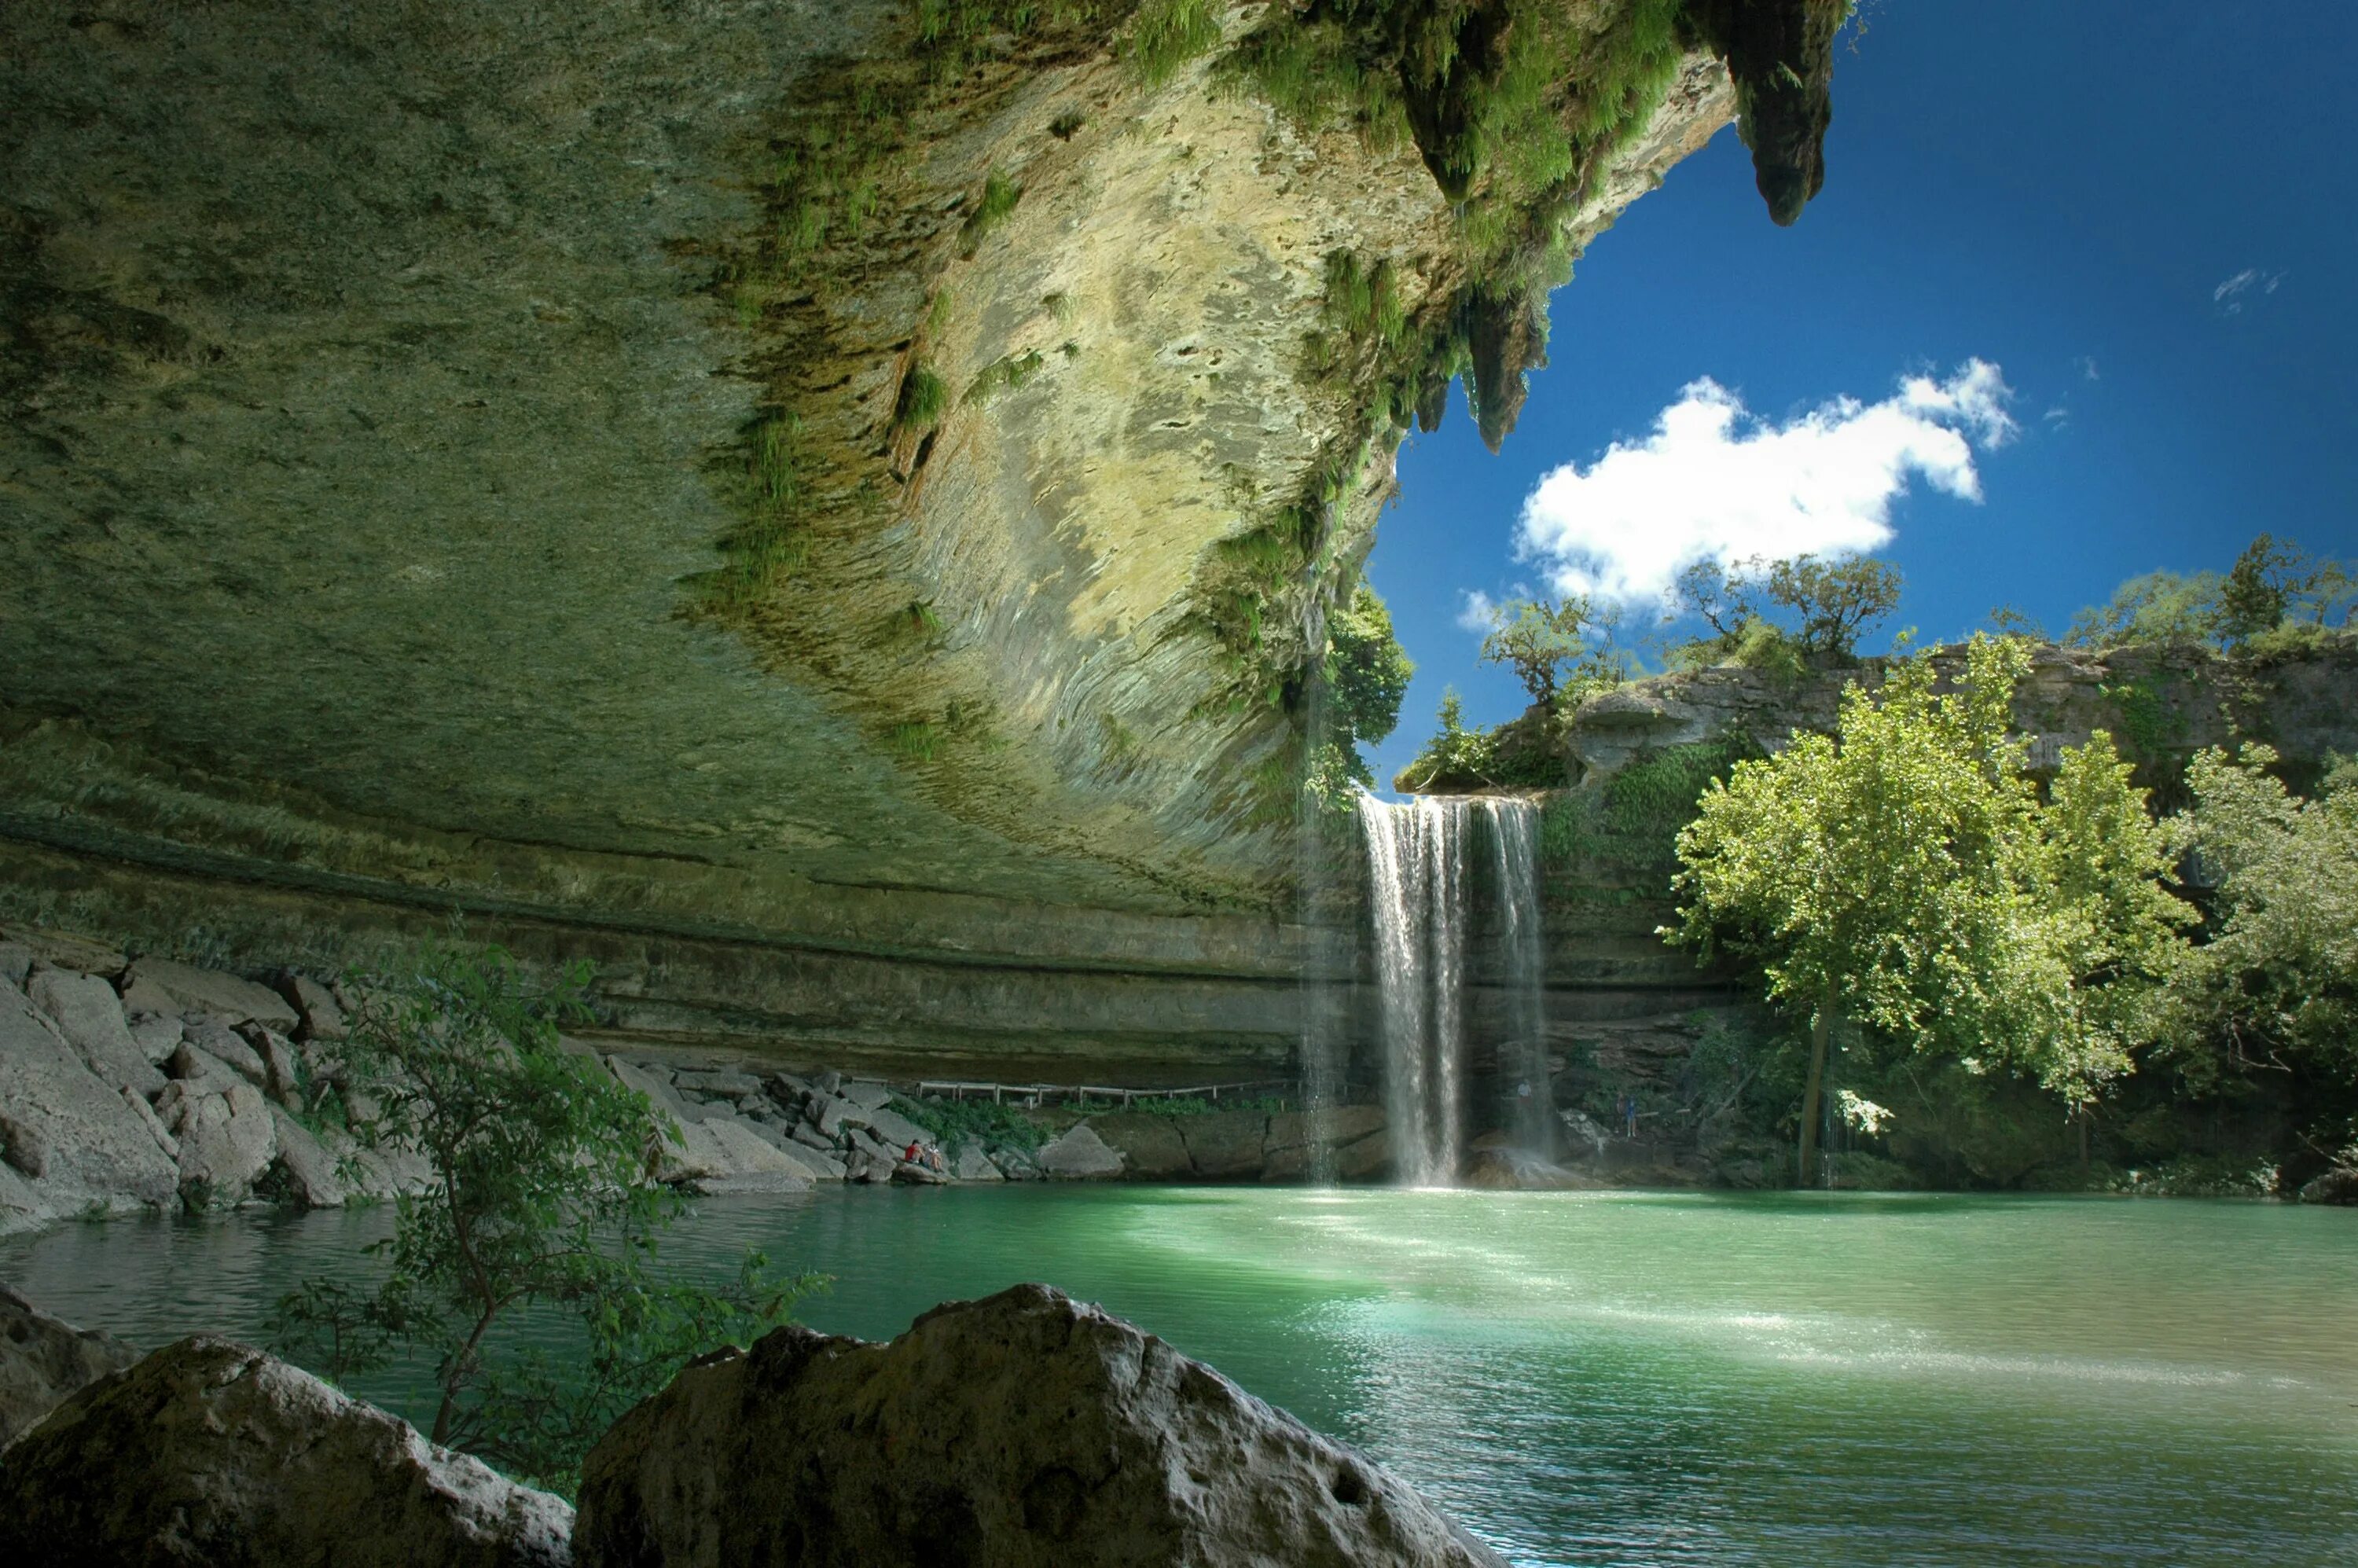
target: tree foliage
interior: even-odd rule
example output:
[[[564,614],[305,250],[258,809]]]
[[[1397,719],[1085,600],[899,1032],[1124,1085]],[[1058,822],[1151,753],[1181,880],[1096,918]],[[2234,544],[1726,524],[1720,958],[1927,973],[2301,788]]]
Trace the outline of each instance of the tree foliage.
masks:
[[[1736,662],[1757,666],[1846,662],[1854,658],[1860,636],[1889,616],[1898,605],[1903,579],[1896,567],[1871,557],[1852,555],[1826,559],[1807,554],[1770,562],[1758,557],[1730,564],[1709,558],[1693,563],[1676,579],[1671,595],[1675,611],[1701,619],[1713,632],[1686,649],[1683,662]]]
[[[2327,774],[2315,799],[2299,799],[2270,772],[2278,759],[2266,745],[2247,744],[2234,755],[2213,748],[2196,754],[2188,769],[2193,842],[2202,873],[2212,879],[2208,941],[2190,953],[2174,979],[2162,1033],[2164,1052],[2198,1092],[2216,1090],[2229,1077],[2279,1072],[2348,1085],[2358,1078],[2358,764],[2344,762]]]
[[[2131,644],[2184,643],[2261,650],[2302,641],[2326,629],[2349,623],[2358,580],[2348,563],[2310,555],[2294,543],[2264,532],[2252,540],[2227,573],[2154,571],[2124,580],[2106,604],[2081,610],[2063,638],[2067,644],[2100,649]]]
[[[1361,582],[1348,605],[1336,609],[1327,619],[1328,646],[1324,667],[1334,717],[1345,742],[1379,743],[1392,732],[1415,667],[1397,641],[1388,607],[1371,587]]]
[[[2143,1009],[2180,948],[2174,932],[2190,914],[2168,890],[2176,838],[2152,819],[2105,733],[2067,752],[2044,800],[2007,733],[2013,687],[2028,667],[2028,653],[2018,642],[1975,637],[1955,691],[1936,691],[1933,666],[1922,654],[1899,664],[1880,693],[1848,687],[1834,736],[1797,733],[1777,756],[1736,762],[1726,781],[1705,789],[1696,819],[1678,836],[1680,923],[1662,935],[1706,952],[1723,949],[1758,961],[1768,999],[1812,1018],[1812,1056],[1801,1125],[1803,1179],[1812,1179],[1820,1084],[1828,1041],[1839,1020],[1855,1020],[1886,1049],[2025,1075],[2076,1103],[2128,1069]]]
[[[679,1211],[678,1197],[649,1176],[650,1159],[667,1126],[644,1096],[618,1083],[596,1058],[563,1048],[558,1023],[586,1016],[586,966],[535,989],[504,950],[450,943],[423,945],[387,976],[353,979],[358,1003],[335,1064],[357,1141],[365,1148],[423,1155],[431,1184],[399,1197],[392,1237],[375,1245],[389,1271],[373,1295],[316,1280],[280,1300],[277,1326],[289,1349],[338,1379],[406,1356],[431,1358],[438,1399],[430,1435],[551,1487],[568,1487],[588,1448],[622,1410],[662,1387],[689,1357],[728,1339],[746,1339],[782,1321],[816,1278],[772,1278],[759,1253],[747,1253],[735,1282],[718,1291],[659,1278],[654,1270],[658,1238]],[[535,1308],[573,1317],[584,1346],[557,1360],[512,1330]]]
[[[1535,703],[1552,708],[1563,676],[1592,654],[1586,632],[1592,618],[1591,601],[1580,595],[1559,601],[1546,597],[1514,599],[1490,608],[1491,628],[1481,643],[1481,661],[1509,665]]]

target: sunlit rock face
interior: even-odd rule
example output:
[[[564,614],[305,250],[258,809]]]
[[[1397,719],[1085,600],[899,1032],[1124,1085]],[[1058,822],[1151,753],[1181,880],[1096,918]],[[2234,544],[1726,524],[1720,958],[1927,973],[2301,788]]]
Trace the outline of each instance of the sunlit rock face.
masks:
[[[1358,386],[1304,368],[1337,253],[1391,265],[1411,313],[1459,289],[1449,207],[1415,149],[1303,131],[1199,57],[1152,87],[1121,54],[1123,18],[986,46],[911,101],[890,155],[862,168],[858,227],[798,251],[791,196],[821,125],[915,48],[909,13],[875,0],[401,6],[25,3],[0,10],[0,878],[17,914],[256,962],[335,957],[444,922],[454,907],[529,952],[597,958],[625,1033],[956,1057],[978,1067],[1076,1057],[1182,1068],[1283,1056],[1293,1035],[1286,770],[1300,763],[1296,678],[1369,543],[1399,431],[1368,422]],[[1725,71],[1697,52],[1651,117],[1588,181],[1566,232],[1575,249],[1734,113]],[[1224,622],[1223,543],[1263,533],[1340,463],[1305,570],[1253,606],[1250,647]],[[905,401],[921,369],[942,389],[926,418]],[[1571,7],[1601,30],[1619,5]]]

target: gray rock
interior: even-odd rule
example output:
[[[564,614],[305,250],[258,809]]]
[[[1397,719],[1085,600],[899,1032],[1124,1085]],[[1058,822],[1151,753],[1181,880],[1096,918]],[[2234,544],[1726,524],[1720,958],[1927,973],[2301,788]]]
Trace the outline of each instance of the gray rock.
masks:
[[[302,1102],[302,1076],[297,1065],[297,1057],[291,1042],[273,1030],[258,1024],[247,1024],[236,1033],[251,1047],[265,1075],[259,1086],[274,1098],[289,1107]]]
[[[1001,1182],[1006,1179],[1005,1173],[979,1145],[969,1142],[959,1148],[956,1155],[950,1158],[951,1173],[960,1182]]]
[[[222,1092],[233,1084],[251,1081],[195,1041],[184,1040],[164,1065],[172,1080],[189,1085],[193,1092]],[[160,1112],[167,1102],[178,1103],[168,1087],[157,1102]]]
[[[159,1148],[177,1167],[180,1155],[179,1144],[147,1099],[134,1090],[126,1088],[120,1091],[121,1097],[128,1108],[139,1119]]]
[[[276,1152],[276,1162],[285,1191],[295,1203],[306,1208],[342,1207],[350,1195],[337,1155],[330,1151],[312,1131],[276,1105],[270,1108]]]
[[[835,1154],[838,1150],[838,1144],[806,1122],[795,1122],[787,1129],[787,1134],[793,1141],[816,1152]]]
[[[897,1162],[892,1167],[891,1180],[897,1184],[910,1185],[947,1185],[950,1178],[945,1173],[918,1163]]]
[[[908,1119],[886,1108],[873,1108],[863,1112],[869,1128],[889,1147],[904,1150],[910,1141],[930,1143],[933,1140],[931,1133]]]
[[[1131,1111],[1091,1118],[1087,1125],[1121,1158],[1127,1175],[1142,1180],[1163,1180],[1192,1174],[1193,1165],[1187,1150],[1172,1116]]]
[[[1351,1564],[1357,1568],[1497,1568],[1499,1561],[1397,1478],[1129,1325],[1042,1285],[1022,1285],[986,1300],[936,1308],[888,1346],[785,1328],[689,1368],[666,1390],[624,1415],[586,1462],[575,1541],[582,1563],[708,1568],[742,1563],[961,1563],[979,1568],[1062,1564],[1236,1568],[1282,1564]]]
[[[840,1181],[845,1168],[840,1161],[795,1141],[784,1130],[772,1124],[747,1119],[740,1123],[791,1162],[812,1181]]]
[[[97,974],[110,979],[123,972],[128,960],[121,951],[110,944],[72,934],[20,925],[0,926],[0,939],[29,950],[34,962],[80,973]]]
[[[740,1099],[762,1095],[764,1091],[761,1080],[751,1075],[739,1072],[715,1070],[711,1071],[679,1071],[673,1076],[676,1087],[704,1095]]]
[[[1174,1119],[1196,1175],[1213,1180],[1257,1177],[1262,1170],[1268,1118],[1264,1113],[1249,1111],[1216,1111]]]
[[[228,974],[145,957],[130,966],[123,987],[127,999],[136,987],[144,997],[151,989],[173,1000],[176,1009],[154,1009],[213,1014],[232,1023],[255,1022],[285,1033],[297,1027],[298,1016],[284,999],[264,986]]]
[[[1122,1158],[1106,1144],[1087,1122],[1081,1122],[1043,1146],[1034,1153],[1033,1162],[1039,1170],[1052,1177],[1061,1179],[1105,1179],[1121,1174]]]
[[[708,1174],[702,1184],[705,1191],[753,1191],[774,1192],[806,1190],[813,1183],[812,1173],[803,1162],[763,1138],[752,1125],[740,1119],[707,1120],[699,1130],[719,1148],[724,1167]]]
[[[838,1093],[842,1087],[843,1081],[840,1074],[832,1070],[825,1070],[815,1075],[811,1080],[813,1087],[823,1095],[833,1096]]]
[[[811,1085],[804,1079],[794,1075],[777,1071],[772,1075],[769,1087],[772,1097],[779,1104],[791,1111],[796,1110],[814,1092]]]
[[[19,987],[24,985],[34,961],[32,950],[23,944],[12,941],[0,941],[0,982]]]
[[[552,1568],[570,1563],[571,1511],[560,1498],[513,1485],[473,1458],[435,1447],[396,1417],[351,1400],[301,1370],[223,1338],[185,1339],[79,1391],[11,1449],[0,1474],[0,1560],[31,1568],[78,1563],[338,1564],[340,1568]]]
[[[1270,1117],[1260,1180],[1267,1182],[1293,1182],[1340,1176],[1340,1146],[1357,1142],[1383,1130],[1386,1121],[1382,1108],[1375,1106],[1347,1106],[1310,1112],[1282,1112]]]
[[[871,1080],[853,1080],[843,1084],[839,1091],[841,1097],[866,1110],[875,1110],[886,1105],[892,1097],[892,1091],[885,1083]]]
[[[168,1060],[184,1039],[184,1024],[177,1016],[147,1012],[129,1016],[127,1022],[128,1031],[148,1061],[159,1066]]]
[[[254,1086],[238,1082],[221,1093],[189,1094],[185,1083],[172,1086],[182,1092],[165,1124],[179,1141],[178,1185],[184,1202],[191,1208],[233,1206],[251,1196],[254,1182],[268,1169],[278,1151],[272,1108]]]
[[[59,1217],[53,1206],[8,1163],[0,1161],[0,1238],[37,1229]]]
[[[341,1008],[329,989],[307,977],[291,971],[282,971],[276,979],[276,990],[297,1015],[297,1021],[293,1032],[297,1040],[331,1042],[346,1038],[347,1026]]]
[[[94,1074],[112,1087],[148,1096],[160,1091],[166,1080],[130,1033],[114,989],[99,976],[47,968],[29,977],[26,993],[49,1018]]]
[[[267,1091],[271,1076],[261,1054],[240,1033],[217,1022],[208,1022],[191,1025],[184,1034],[189,1047],[227,1069],[244,1081]],[[173,1076],[186,1076],[174,1069]]]
[[[858,1115],[858,1108],[847,1101],[830,1097],[817,1097],[809,1104],[809,1119],[822,1135],[830,1139],[840,1139],[847,1130],[847,1115]]]
[[[124,1341],[101,1331],[80,1330],[36,1308],[15,1290],[0,1283],[0,1450],[38,1423],[68,1397],[98,1379],[129,1367],[138,1359],[138,1353]]]
[[[2308,1204],[2358,1206],[2358,1168],[2334,1168],[2312,1179],[2299,1189],[2299,1201]]]
[[[61,1213],[91,1206],[168,1204],[177,1189],[178,1173],[118,1092],[96,1076],[49,1022],[15,988],[0,988],[0,1147],[9,1163],[28,1177],[42,1204]]]

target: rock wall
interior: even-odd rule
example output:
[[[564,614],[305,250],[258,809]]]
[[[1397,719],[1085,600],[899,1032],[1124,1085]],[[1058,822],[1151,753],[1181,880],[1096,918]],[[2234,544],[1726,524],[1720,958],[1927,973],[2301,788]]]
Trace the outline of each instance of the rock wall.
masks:
[[[905,8],[886,0],[286,6],[26,2],[0,10],[0,909],[233,963],[345,957],[457,910],[525,950],[599,956],[632,1031],[1038,1066],[1267,1062],[1293,1035],[1289,771],[1301,765],[1298,681],[1370,540],[1407,407],[1371,413],[1376,361],[1313,369],[1304,341],[1336,330],[1336,257],[1385,277],[1387,307],[1450,341],[1522,310],[1514,354],[1491,342],[1486,428],[1506,416],[1538,341],[1528,301],[1471,297],[1452,205],[1415,147],[1305,126],[1217,67],[1239,37],[1281,12],[1240,5],[1177,59],[1143,65],[1130,6]],[[1700,35],[1635,121],[1564,180],[1533,243],[1567,258],[1735,113],[1736,90]],[[1584,0],[1564,19],[1597,52],[1616,48],[1631,6]],[[1594,118],[1567,85],[1551,112]],[[1269,542],[1311,554],[1271,568]]]

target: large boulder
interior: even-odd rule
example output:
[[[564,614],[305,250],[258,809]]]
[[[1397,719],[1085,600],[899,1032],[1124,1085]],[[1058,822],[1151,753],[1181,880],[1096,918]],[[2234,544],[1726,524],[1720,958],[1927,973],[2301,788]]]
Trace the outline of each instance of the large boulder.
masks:
[[[16,1291],[0,1283],[0,1450],[35,1425],[62,1400],[95,1379],[132,1365],[139,1357],[129,1345],[103,1331],[80,1330],[37,1309]]]
[[[265,987],[229,974],[151,957],[141,957],[124,972],[123,986],[126,1007],[136,1008],[155,998],[167,999],[172,1006],[148,1005],[146,1011],[197,1012],[213,1015],[232,1023],[257,1022],[284,1033],[292,1033],[301,1021],[284,998]]]
[[[0,1153],[26,1176],[44,1205],[64,1214],[83,1208],[168,1204],[177,1193],[178,1173],[141,1119],[115,1089],[99,1078],[22,992],[0,987]]]
[[[1189,1176],[1195,1169],[1173,1116],[1128,1111],[1092,1118],[1087,1124],[1100,1139],[1121,1157],[1127,1175],[1142,1180],[1157,1180]]]
[[[347,1027],[343,1016],[330,989],[307,977],[291,971],[282,971],[276,979],[276,989],[297,1016],[296,1037],[302,1042],[333,1042],[346,1038]]]
[[[276,1182],[283,1197],[307,1208],[341,1207],[352,1194],[338,1152],[328,1148],[317,1133],[275,1105],[269,1108],[275,1132]]]
[[[183,1200],[191,1208],[233,1206],[251,1196],[254,1184],[273,1163],[279,1152],[272,1106],[254,1086],[240,1081],[215,1092],[189,1093],[189,1084],[176,1081],[158,1100],[158,1114],[179,1145],[178,1184]]]
[[[1500,1562],[1396,1478],[1131,1325],[1043,1285],[1022,1285],[985,1300],[937,1307],[887,1346],[788,1327],[689,1368],[665,1391],[627,1413],[588,1456],[574,1544],[582,1563],[699,1568],[742,1563],[960,1563],[971,1568],[1093,1564],[1216,1568],[1286,1564],[1466,1566]]]
[[[1217,1111],[1175,1119],[1196,1175],[1212,1179],[1239,1179],[1260,1176],[1263,1168],[1268,1115],[1256,1111]]]
[[[161,1090],[166,1079],[130,1032],[114,988],[100,976],[47,968],[30,976],[26,987],[28,998],[48,1015],[92,1072],[113,1087],[147,1096]]]
[[[1107,1179],[1122,1173],[1122,1160],[1085,1120],[1041,1146],[1033,1156],[1037,1169],[1055,1179]]]
[[[0,1471],[0,1560],[23,1568],[86,1563],[336,1564],[344,1568],[546,1568],[570,1563],[571,1512],[561,1499],[512,1484],[475,1459],[431,1445],[407,1424],[259,1351],[221,1338],[184,1339],[78,1392],[9,1450]]]
[[[2313,1178],[2299,1190],[2299,1201],[2309,1204],[2358,1206],[2358,1168],[2335,1167]]]

